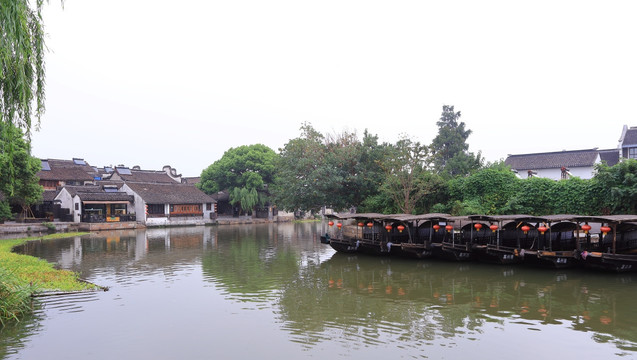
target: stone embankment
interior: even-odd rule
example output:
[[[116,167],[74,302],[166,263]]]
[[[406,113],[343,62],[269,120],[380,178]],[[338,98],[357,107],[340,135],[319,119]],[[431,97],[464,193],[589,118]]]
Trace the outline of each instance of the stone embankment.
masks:
[[[45,234],[49,232],[67,232],[86,231],[90,232],[97,231],[123,230],[132,229],[143,229],[147,227],[141,223],[133,222],[93,223],[81,223],[63,222],[53,221],[55,222],[37,223],[25,223],[7,222],[0,225],[0,238],[14,238],[18,235],[26,234],[27,236],[31,236],[35,234]],[[219,217],[213,225],[253,224],[271,223],[292,221],[294,217],[277,217],[276,220],[260,219],[254,219],[250,217]],[[197,225],[188,225],[192,227]]]

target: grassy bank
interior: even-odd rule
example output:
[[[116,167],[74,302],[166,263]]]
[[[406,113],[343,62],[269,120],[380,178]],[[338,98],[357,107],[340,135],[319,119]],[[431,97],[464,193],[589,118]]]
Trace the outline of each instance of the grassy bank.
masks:
[[[30,311],[31,305],[31,296],[39,292],[50,291],[76,291],[98,289],[96,285],[91,284],[81,281],[78,274],[71,271],[55,269],[53,264],[41,259],[30,256],[17,254],[10,251],[15,247],[32,240],[46,240],[71,237],[87,234],[85,233],[62,233],[38,237],[6,240],[0,240],[0,324],[10,319],[16,319],[23,313]]]

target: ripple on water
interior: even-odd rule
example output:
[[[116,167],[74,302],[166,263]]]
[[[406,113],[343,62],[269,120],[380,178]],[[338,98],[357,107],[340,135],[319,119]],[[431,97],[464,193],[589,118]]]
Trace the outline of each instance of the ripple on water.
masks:
[[[61,313],[75,313],[84,311],[84,304],[99,300],[99,294],[95,290],[90,292],[83,292],[53,295],[43,296],[38,298],[38,301],[47,312],[54,311]]]

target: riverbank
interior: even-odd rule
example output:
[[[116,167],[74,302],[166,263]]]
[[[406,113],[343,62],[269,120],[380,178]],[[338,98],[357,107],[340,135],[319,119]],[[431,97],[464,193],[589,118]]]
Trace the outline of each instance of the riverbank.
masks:
[[[66,292],[92,290],[98,290],[99,286],[82,281],[77,273],[66,270],[56,269],[55,265],[43,260],[30,256],[13,253],[12,249],[29,241],[37,240],[42,241],[84,235],[88,233],[61,233],[15,239],[0,239],[0,324],[7,320],[16,319],[22,314],[30,310],[30,298],[37,294],[52,291],[61,291]]]

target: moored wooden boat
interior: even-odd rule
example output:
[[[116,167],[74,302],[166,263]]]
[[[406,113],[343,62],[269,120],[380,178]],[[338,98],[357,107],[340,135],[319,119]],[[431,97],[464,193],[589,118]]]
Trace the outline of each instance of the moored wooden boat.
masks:
[[[522,225],[523,220],[531,217],[526,215],[489,216],[483,215],[474,215],[469,217],[472,221],[472,232],[471,234],[474,254],[477,259],[482,262],[497,264],[519,264],[523,262],[523,258],[520,254],[523,240],[521,236],[523,232],[519,229]],[[480,224],[478,229],[476,224]]]
[[[520,252],[524,259],[524,263],[533,266],[557,269],[574,267],[578,265],[578,239],[575,233],[578,228],[573,215],[552,215],[541,217],[534,217],[526,219],[528,228],[526,241]]]
[[[622,272],[637,271],[637,215],[615,215],[613,216],[585,217],[581,216],[576,218],[585,238],[578,249],[579,250],[579,263],[588,268],[613,272]]]
[[[445,219],[445,222],[439,231],[444,233],[442,242],[433,249],[436,257],[447,260],[456,261],[467,261],[474,260],[475,254],[473,250],[471,234],[471,220],[466,217],[452,217]]]

